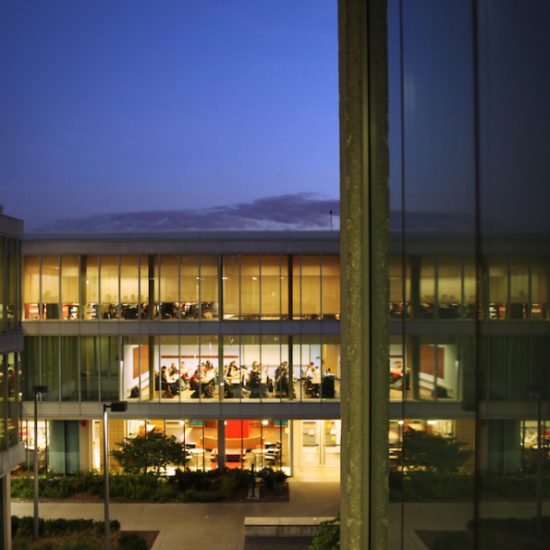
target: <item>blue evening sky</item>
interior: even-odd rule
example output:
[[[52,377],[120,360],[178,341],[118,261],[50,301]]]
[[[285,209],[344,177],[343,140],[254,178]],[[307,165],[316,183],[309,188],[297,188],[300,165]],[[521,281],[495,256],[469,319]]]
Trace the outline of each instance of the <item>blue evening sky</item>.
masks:
[[[338,198],[338,128],[337,9],[335,0],[278,0],[274,2],[251,0],[165,0],[154,2],[147,0],[4,0],[0,5],[0,199],[9,214],[22,217],[30,228],[54,219],[99,213],[201,208],[251,201],[260,197],[312,192],[333,200]]]

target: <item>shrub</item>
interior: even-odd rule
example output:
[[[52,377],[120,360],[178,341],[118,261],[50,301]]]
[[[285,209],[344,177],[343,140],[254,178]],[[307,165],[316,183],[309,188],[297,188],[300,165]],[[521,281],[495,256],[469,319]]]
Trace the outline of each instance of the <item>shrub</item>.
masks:
[[[407,469],[412,470],[426,470],[438,473],[456,473],[471,455],[471,451],[461,450],[463,444],[454,438],[437,435],[429,435],[423,431],[419,431],[409,430],[403,434],[404,463]]]
[[[256,476],[260,478],[262,482],[264,490],[270,493],[275,494],[279,494],[283,492],[285,488],[286,484],[287,475],[283,471],[275,470],[269,468],[265,468],[257,472]]]
[[[85,519],[76,519],[72,520],[62,519],[56,519],[46,520],[39,518],[39,534],[43,536],[53,537],[73,532],[96,531],[103,532],[104,526],[104,522]],[[12,516],[12,535],[24,537],[33,535],[33,517],[28,516],[22,517]],[[111,531],[120,531],[120,523],[115,519],[110,522]]]
[[[333,520],[322,522],[318,531],[314,536],[308,550],[339,550],[340,546],[340,519],[338,517]]]
[[[124,442],[120,444],[121,448],[110,453],[121,466],[124,472],[131,474],[145,474],[152,470],[158,476],[165,467],[170,464],[184,465],[186,461],[186,453],[182,445],[178,442],[174,436],[167,436],[159,432],[151,431],[142,436],[137,436],[133,438],[126,438]]]
[[[441,474],[423,471],[416,472],[408,472],[402,475],[392,472],[389,477],[390,491],[390,501],[404,501],[419,502],[426,501],[430,502],[437,501],[466,501],[472,498],[474,487],[474,479],[472,475],[452,474]]]
[[[118,538],[118,550],[147,550],[147,545],[144,539],[136,533],[127,533],[121,532]]]

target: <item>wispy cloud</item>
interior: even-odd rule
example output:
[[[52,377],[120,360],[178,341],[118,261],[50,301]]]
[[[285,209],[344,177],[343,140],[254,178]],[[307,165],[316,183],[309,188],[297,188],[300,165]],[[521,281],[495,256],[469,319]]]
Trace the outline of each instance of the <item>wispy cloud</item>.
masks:
[[[330,199],[313,193],[296,193],[260,198],[247,203],[240,203],[200,209],[125,212],[93,215],[77,218],[62,219],[37,226],[28,227],[31,231],[58,232],[139,232],[152,231],[157,232],[195,230],[311,230],[330,229],[330,210],[333,214],[333,229],[339,228],[339,199]]]

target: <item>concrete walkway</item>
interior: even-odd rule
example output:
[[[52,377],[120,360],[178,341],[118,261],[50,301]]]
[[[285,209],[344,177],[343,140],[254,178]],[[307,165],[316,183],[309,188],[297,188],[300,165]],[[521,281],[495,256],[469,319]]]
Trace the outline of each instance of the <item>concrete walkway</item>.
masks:
[[[290,479],[290,502],[274,503],[187,504],[183,503],[167,504],[111,504],[111,517],[120,521],[123,530],[160,530],[153,550],[189,549],[196,550],[241,550],[244,539],[244,517],[249,516],[296,517],[313,516],[333,516],[338,512],[340,499],[338,482],[309,482]],[[402,511],[400,504],[390,504],[389,515],[389,539],[388,550],[427,550],[425,546],[417,535],[415,530],[463,530],[473,514],[472,504],[460,503],[406,503]],[[40,503],[41,518],[85,518],[103,520],[103,505],[99,503]],[[484,503],[481,507],[482,517],[534,517],[535,503],[501,503]],[[32,515],[32,503],[12,503],[12,513],[19,516]],[[550,503],[544,503],[543,513],[550,516]],[[403,546],[400,528],[402,518],[404,517]]]
[[[290,502],[274,503],[227,503],[197,504],[177,503],[155,504],[111,503],[111,517],[119,521],[124,530],[160,530],[153,550],[189,549],[206,550],[241,550],[244,539],[244,516],[334,516],[339,510],[339,483],[321,483],[290,480]],[[41,518],[85,518],[103,520],[103,505],[99,503],[40,503]],[[19,516],[32,515],[32,503],[12,503],[12,513]]]

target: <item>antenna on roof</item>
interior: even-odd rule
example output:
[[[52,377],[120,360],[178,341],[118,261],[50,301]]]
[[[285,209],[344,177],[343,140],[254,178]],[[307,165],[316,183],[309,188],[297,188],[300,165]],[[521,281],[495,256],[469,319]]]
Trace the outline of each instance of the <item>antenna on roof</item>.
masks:
[[[331,209],[329,210],[330,224],[330,231],[334,230],[333,229],[333,210]]]

